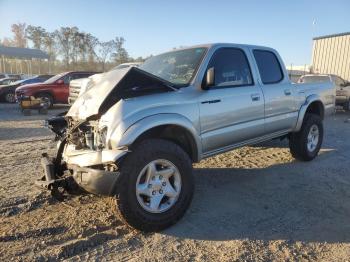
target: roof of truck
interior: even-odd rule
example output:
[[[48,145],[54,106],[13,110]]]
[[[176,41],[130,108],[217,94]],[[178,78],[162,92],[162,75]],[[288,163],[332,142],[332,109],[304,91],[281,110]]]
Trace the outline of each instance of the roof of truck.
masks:
[[[174,51],[188,49],[195,48],[199,48],[203,47],[208,48],[220,46],[225,47],[243,47],[251,49],[258,49],[271,50],[276,52],[276,50],[270,47],[265,46],[253,45],[248,44],[230,43],[221,43],[217,42],[219,43],[211,43],[201,44],[190,46],[183,46],[179,48],[172,50],[170,50],[163,53],[166,53]]]

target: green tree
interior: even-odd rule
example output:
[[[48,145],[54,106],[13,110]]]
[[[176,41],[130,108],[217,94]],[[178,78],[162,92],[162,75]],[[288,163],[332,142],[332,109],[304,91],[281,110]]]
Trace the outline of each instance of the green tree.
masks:
[[[124,63],[129,61],[129,57],[128,53],[124,47],[125,39],[122,37],[116,37],[114,41],[115,43],[115,53],[112,54],[113,57],[116,63],[119,64]]]
[[[113,40],[111,40],[106,42],[101,42],[99,43],[98,54],[99,59],[102,64],[102,71],[105,71],[106,60],[107,62],[115,49],[116,45],[115,41]]]
[[[39,26],[35,26],[29,25],[28,26],[25,31],[27,39],[28,39],[33,43],[33,47],[37,49],[42,49],[43,47],[44,37],[45,39],[46,34],[47,34],[45,29]]]

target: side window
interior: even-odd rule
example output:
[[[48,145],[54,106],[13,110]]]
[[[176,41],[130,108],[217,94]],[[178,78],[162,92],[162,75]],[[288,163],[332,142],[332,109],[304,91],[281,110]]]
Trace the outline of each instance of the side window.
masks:
[[[271,84],[280,82],[283,78],[283,74],[282,71],[281,66],[275,54],[272,52],[264,50],[254,50],[253,52],[257,64],[261,79],[264,84]]]
[[[66,75],[65,77],[64,75],[63,81],[64,79],[64,84],[69,84],[69,83],[71,79],[72,75]]]
[[[214,67],[215,73],[215,86],[219,87],[232,86],[240,86],[251,85],[253,84],[251,72],[248,61],[245,54],[242,50],[235,48],[221,48],[216,51],[213,56],[209,64],[208,68]]]

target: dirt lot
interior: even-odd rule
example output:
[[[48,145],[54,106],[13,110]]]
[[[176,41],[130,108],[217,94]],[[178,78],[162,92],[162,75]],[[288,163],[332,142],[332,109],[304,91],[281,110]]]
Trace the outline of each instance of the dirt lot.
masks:
[[[62,259],[73,260],[106,260],[123,261],[132,259],[136,261],[150,260],[223,261],[227,260],[260,261],[265,260],[316,261],[344,261],[350,258],[350,120],[350,114],[340,112],[325,121],[325,138],[320,157],[309,163],[296,162],[291,157],[285,141],[275,141],[252,147],[247,147],[205,160],[195,166],[196,188],[193,203],[183,219],[178,224],[163,232],[154,234],[143,234],[131,230],[115,219],[106,199],[90,195],[70,197],[64,204],[53,200],[49,194],[34,187],[33,182],[40,172],[40,154],[48,150],[53,153],[55,145],[49,140],[52,136],[49,131],[41,127],[43,116],[23,117],[15,105],[0,104],[0,257],[2,261],[13,260],[35,260],[40,261]],[[49,112],[53,115],[65,109],[59,108]]]

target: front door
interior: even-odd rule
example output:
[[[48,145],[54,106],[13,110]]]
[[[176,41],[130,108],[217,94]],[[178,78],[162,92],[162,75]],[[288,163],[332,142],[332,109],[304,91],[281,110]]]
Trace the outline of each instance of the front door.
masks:
[[[206,155],[213,153],[218,150],[228,149],[234,145],[260,136],[264,134],[264,98],[259,85],[254,82],[246,54],[244,50],[236,48],[219,48],[214,54],[207,68],[214,68],[215,81],[214,85],[207,90],[202,92],[199,98],[201,133],[203,152]]]

